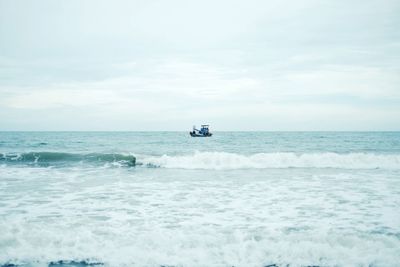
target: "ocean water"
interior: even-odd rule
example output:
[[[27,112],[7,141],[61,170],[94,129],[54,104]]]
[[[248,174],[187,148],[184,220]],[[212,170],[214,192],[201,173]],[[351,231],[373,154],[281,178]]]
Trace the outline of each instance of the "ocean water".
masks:
[[[187,132],[0,132],[0,266],[80,266],[219,266],[223,267],[306,266],[400,266],[400,132],[215,132],[212,138],[191,138]]]

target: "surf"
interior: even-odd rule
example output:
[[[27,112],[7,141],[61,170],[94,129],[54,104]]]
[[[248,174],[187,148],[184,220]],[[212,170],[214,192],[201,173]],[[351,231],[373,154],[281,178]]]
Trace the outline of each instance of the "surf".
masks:
[[[400,169],[400,154],[385,154],[363,153],[351,153],[343,154],[330,152],[318,153],[300,153],[286,152],[264,153],[259,153],[248,155],[234,153],[220,152],[195,152],[194,154],[173,156],[167,155],[146,157],[142,159],[138,159],[138,164],[151,167],[178,169],[194,169],[217,170],[254,169],[266,169],[303,168],[326,168],[349,169]]]

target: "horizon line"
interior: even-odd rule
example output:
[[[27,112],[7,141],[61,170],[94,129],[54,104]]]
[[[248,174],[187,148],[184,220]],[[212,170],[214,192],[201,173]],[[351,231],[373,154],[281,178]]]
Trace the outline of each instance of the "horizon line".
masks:
[[[188,130],[0,130],[0,132],[95,132],[149,132],[191,132]],[[211,132],[400,132],[400,128],[399,130],[214,130]]]

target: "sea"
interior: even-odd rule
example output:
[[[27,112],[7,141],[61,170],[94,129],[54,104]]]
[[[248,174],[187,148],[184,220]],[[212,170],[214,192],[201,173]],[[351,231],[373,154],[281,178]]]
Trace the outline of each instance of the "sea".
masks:
[[[400,266],[400,132],[215,132],[211,138],[191,138],[188,132],[155,132],[0,132],[0,267],[77,267],[94,266],[195,267],[199,266],[240,267],[355,266],[359,267]]]

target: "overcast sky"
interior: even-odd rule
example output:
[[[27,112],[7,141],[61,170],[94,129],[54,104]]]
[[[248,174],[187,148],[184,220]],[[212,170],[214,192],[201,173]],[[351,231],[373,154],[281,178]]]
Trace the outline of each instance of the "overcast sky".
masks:
[[[179,1],[67,0],[63,1],[45,0],[30,1],[12,0],[0,0],[0,130],[190,130],[193,124],[210,123],[213,130],[400,130],[400,0],[293,1],[281,0],[239,1],[225,0]]]

